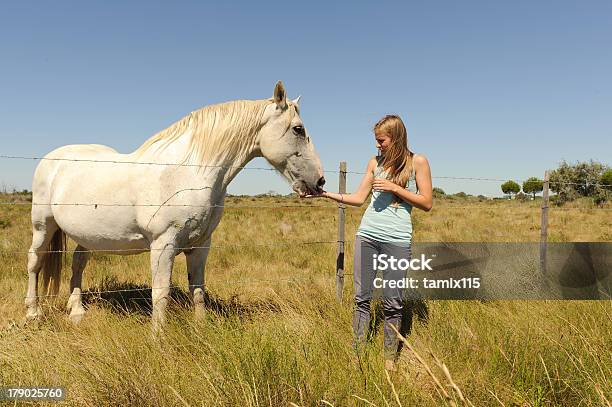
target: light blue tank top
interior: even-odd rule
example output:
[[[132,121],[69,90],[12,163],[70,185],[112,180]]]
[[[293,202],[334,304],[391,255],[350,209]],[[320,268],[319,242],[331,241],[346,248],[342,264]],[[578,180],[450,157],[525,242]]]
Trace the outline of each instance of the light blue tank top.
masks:
[[[387,242],[402,243],[407,245],[411,245],[412,233],[412,226],[411,215],[412,205],[403,200],[396,206],[391,205],[396,197],[393,193],[385,191],[372,191],[372,195],[371,200],[362,218],[361,223],[357,231],[357,235],[381,242]],[[378,164],[374,173],[374,178],[387,178],[387,172]],[[417,192],[416,184],[413,173],[410,177],[407,184],[406,189],[415,193]]]

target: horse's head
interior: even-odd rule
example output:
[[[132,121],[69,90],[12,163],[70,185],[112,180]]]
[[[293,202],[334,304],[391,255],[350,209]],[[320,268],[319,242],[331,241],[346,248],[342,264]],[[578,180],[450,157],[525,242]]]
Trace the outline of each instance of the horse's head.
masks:
[[[275,87],[271,104],[266,107],[263,116],[263,125],[259,133],[259,147],[262,155],[292,183],[292,188],[301,196],[308,194],[315,194],[321,191],[325,181],[319,157],[310,138],[299,113],[299,98],[289,102],[286,97],[286,91],[280,80]]]

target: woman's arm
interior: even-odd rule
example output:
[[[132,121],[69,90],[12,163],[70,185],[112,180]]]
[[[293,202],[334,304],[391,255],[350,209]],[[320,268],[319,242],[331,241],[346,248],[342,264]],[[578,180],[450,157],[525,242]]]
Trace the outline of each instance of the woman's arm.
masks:
[[[373,172],[377,165],[376,158],[372,158],[368,163],[366,171],[356,192],[351,194],[343,194],[323,191],[320,195],[312,196],[305,196],[308,197],[317,197],[317,196],[329,198],[338,202],[354,206],[360,206],[364,203],[372,189],[372,183],[374,179]]]
[[[429,211],[433,207],[431,174],[429,164],[425,156],[419,155],[415,155],[413,159],[413,164],[415,168],[415,174],[418,193],[413,193],[386,179],[375,179],[371,187],[374,189],[392,192],[398,197],[416,207],[425,211]]]

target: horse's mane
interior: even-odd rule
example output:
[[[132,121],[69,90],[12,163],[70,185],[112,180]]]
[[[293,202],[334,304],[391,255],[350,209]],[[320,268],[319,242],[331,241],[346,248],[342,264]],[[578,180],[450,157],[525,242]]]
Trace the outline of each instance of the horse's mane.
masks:
[[[194,162],[202,164],[223,160],[226,156],[233,157],[242,155],[251,150],[255,142],[256,136],[262,125],[261,121],[265,108],[271,100],[238,100],[208,106],[192,112],[167,128],[154,135],[135,151],[137,155],[141,155],[155,145],[159,147],[159,152],[185,134],[192,133],[184,161]]]

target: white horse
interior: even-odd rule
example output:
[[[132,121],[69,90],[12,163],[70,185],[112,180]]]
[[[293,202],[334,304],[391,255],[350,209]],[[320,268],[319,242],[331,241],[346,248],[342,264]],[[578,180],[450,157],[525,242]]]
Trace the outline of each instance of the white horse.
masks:
[[[186,257],[190,292],[197,316],[204,312],[204,271],[212,234],[220,221],[227,186],[243,167],[255,157],[263,156],[285,177],[292,182],[293,189],[301,195],[319,192],[325,181],[319,158],[300,117],[298,100],[288,101],[283,84],[279,81],[276,85],[272,99],[249,101],[235,101],[209,106],[193,112],[151,138],[132,154],[121,154],[109,147],[100,145],[70,145],[59,148],[48,154],[38,165],[33,180],[33,202],[32,213],[33,239],[28,258],[29,281],[26,299],[27,319],[35,318],[42,314],[38,301],[38,274],[43,270],[43,286],[48,294],[54,295],[58,293],[61,269],[61,252],[65,250],[66,235],[77,243],[72,264],[71,292],[67,305],[71,320],[78,323],[84,315],[81,294],[82,274],[89,257],[89,251],[100,250],[118,254],[133,254],[149,251],[152,276],[153,330],[158,331],[164,326],[174,257],[183,251]],[[89,203],[93,205],[52,205],[60,203]]]

